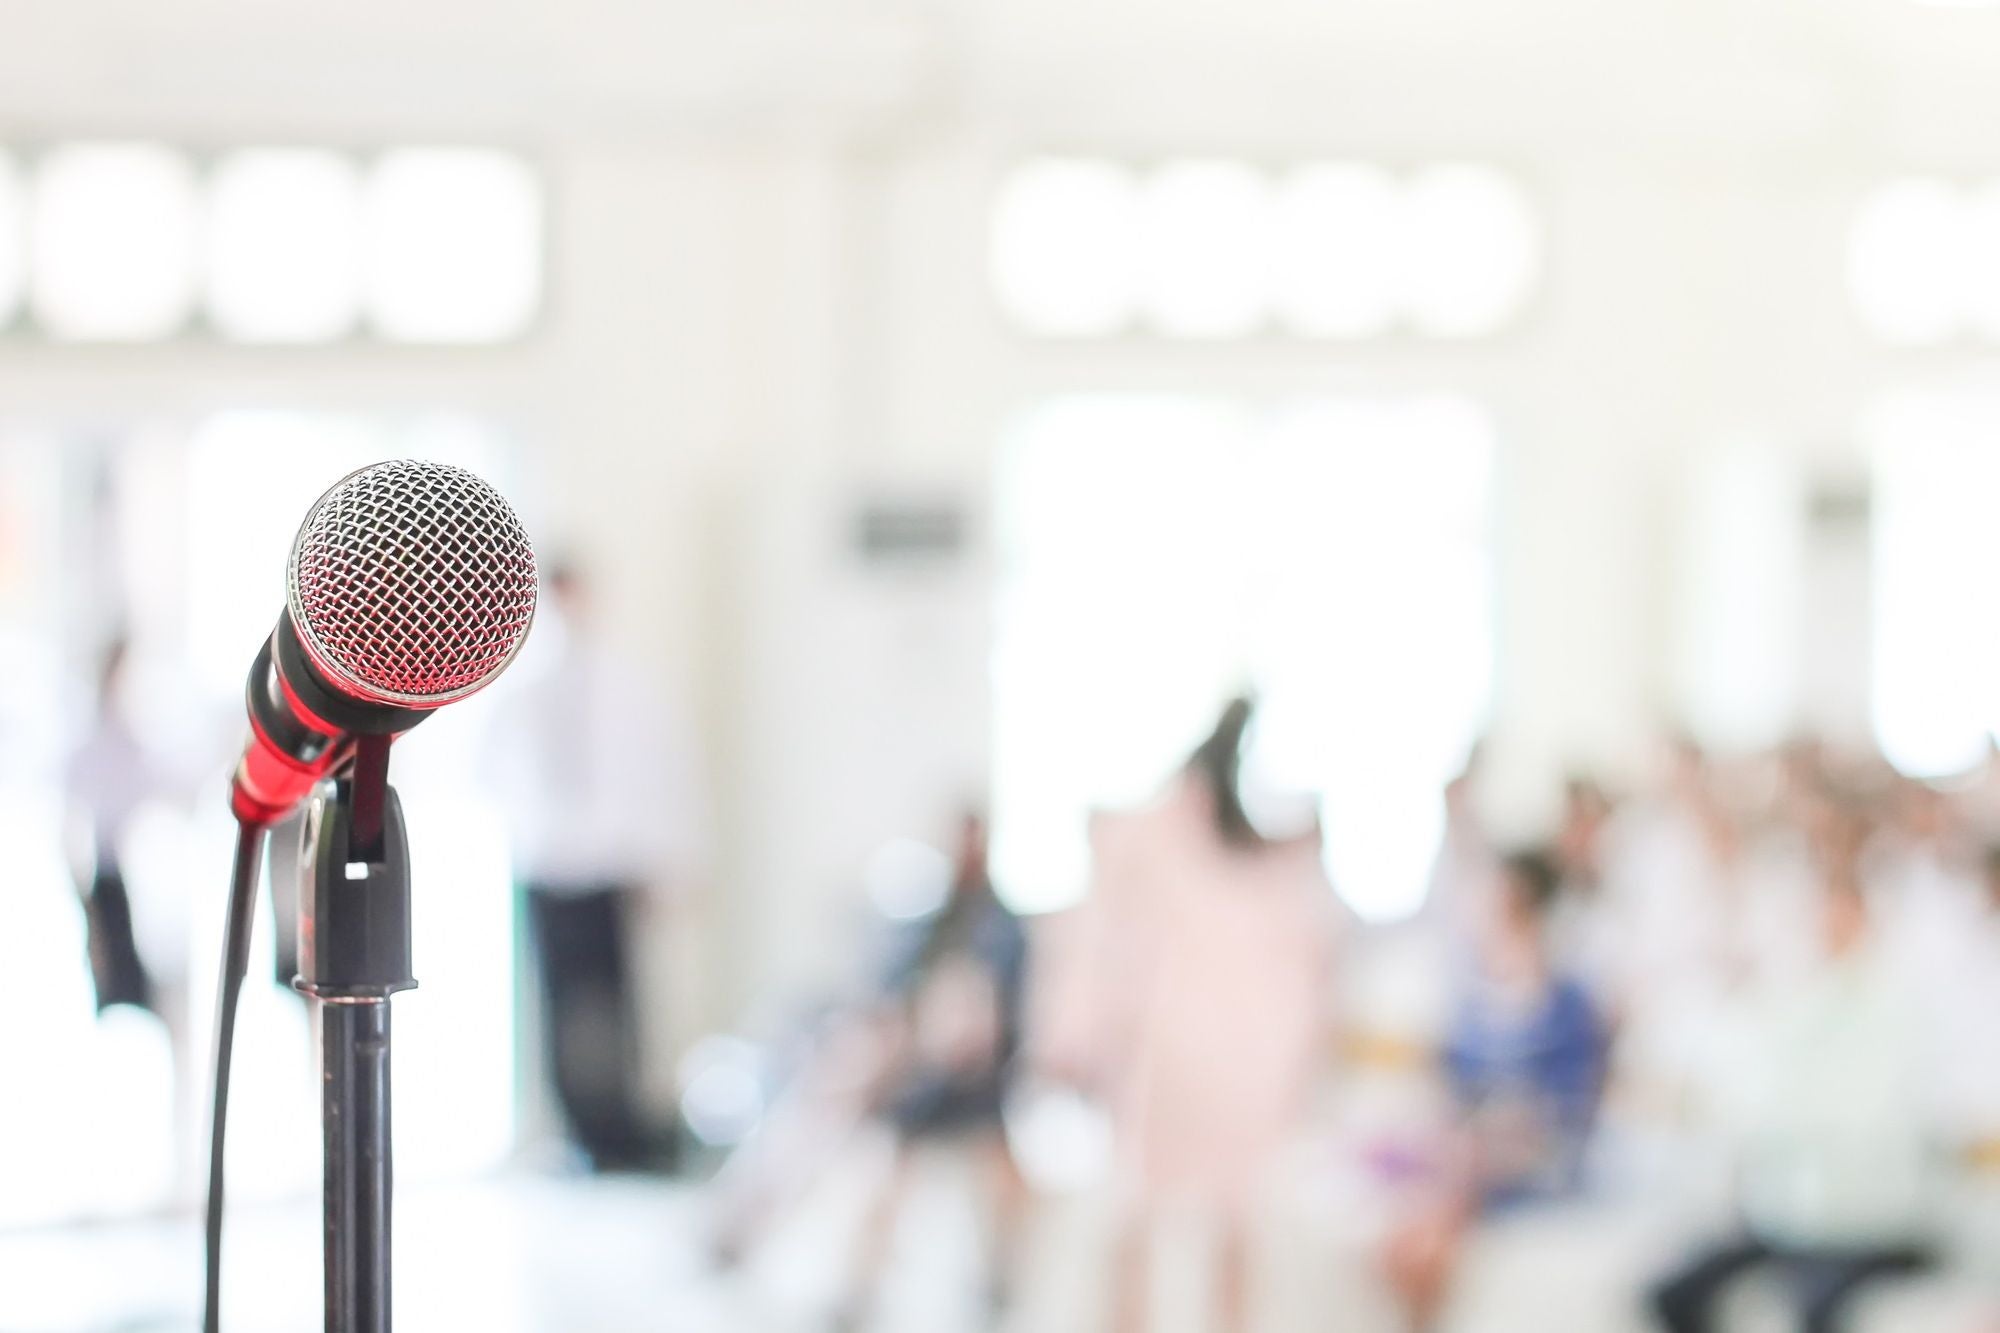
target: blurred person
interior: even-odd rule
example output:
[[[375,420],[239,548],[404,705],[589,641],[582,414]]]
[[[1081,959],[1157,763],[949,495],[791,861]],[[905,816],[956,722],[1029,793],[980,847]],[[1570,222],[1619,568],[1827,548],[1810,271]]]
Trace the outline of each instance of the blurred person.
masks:
[[[554,658],[513,693],[495,729],[516,860],[539,974],[544,1058],[570,1139],[596,1171],[664,1166],[671,1154],[671,1136],[651,1123],[641,1104],[635,936],[639,915],[685,889],[694,873],[697,813],[683,742],[667,725],[658,687],[598,636],[589,584],[576,564],[562,559],[551,564],[546,583],[556,622],[541,633],[555,642]]]
[[[1857,841],[1839,832],[1821,842],[1823,887],[1817,904],[1818,966],[1799,984],[1770,987],[1739,1024],[1734,1058],[1723,1062],[1715,1092],[1736,1144],[1737,1235],[1703,1251],[1654,1287],[1649,1300],[1656,1319],[1670,1333],[1703,1333],[1716,1328],[1719,1300],[1741,1276],[1768,1267],[1788,1278],[1804,1333],[1835,1333],[1860,1290],[1885,1278],[1919,1272],[1931,1262],[1933,1199],[1924,1025],[1911,997],[1877,949],[1859,873]]]
[[[1550,853],[1560,887],[1547,915],[1552,951],[1559,965],[1588,985],[1601,1007],[1617,992],[1620,947],[1619,924],[1605,901],[1604,870],[1606,835],[1616,809],[1606,789],[1593,777],[1574,773],[1565,781],[1561,820]]]
[[[1386,1273],[1413,1331],[1433,1329],[1446,1302],[1465,1238],[1480,1218],[1578,1194],[1584,1184],[1585,1162],[1604,1081],[1607,1041],[1605,1023],[1584,985],[1564,971],[1551,944],[1549,919],[1559,891],[1559,864],[1545,851],[1524,851],[1503,857],[1494,908],[1480,936],[1475,965],[1451,1022],[1440,1056],[1452,1121],[1430,1177],[1407,1216],[1391,1229],[1383,1255]]]
[[[1454,945],[1466,945],[1488,903],[1497,868],[1498,855],[1479,808],[1484,742],[1473,744],[1460,771],[1447,782],[1443,790],[1444,825],[1420,915],[1428,927],[1442,931]]]
[[[122,860],[125,841],[141,805],[165,785],[165,778],[125,715],[123,697],[130,645],[121,637],[114,637],[101,655],[94,685],[91,713],[82,738],[67,760],[64,789],[73,839],[73,872],[85,915],[88,958],[99,1014],[115,1005],[129,1005],[161,1014],[153,978],[140,952]]]
[[[1602,783],[1588,774],[1574,773],[1565,779],[1561,820],[1550,852],[1564,885],[1593,891],[1600,886],[1603,872],[1604,836],[1616,808]]]
[[[971,1152],[985,1178],[992,1203],[987,1264],[989,1313],[996,1322],[1010,1305],[1015,1257],[1025,1218],[1029,1192],[1007,1143],[1003,1115],[1021,1043],[1029,939],[1020,921],[997,895],[989,872],[987,828],[983,816],[968,811],[958,822],[949,895],[938,910],[904,928],[891,948],[882,988],[889,1057],[878,1102],[879,1114],[895,1134],[895,1160],[865,1219],[853,1292],[841,1311],[841,1326],[859,1328],[871,1312],[899,1218],[922,1150],[938,1147]]]
[[[1674,735],[1663,746],[1658,774],[1648,789],[1624,803],[1602,835],[1603,908],[1613,925],[1601,935],[1609,954],[1592,963],[1602,1003],[1621,1037],[1614,1052],[1616,1090],[1622,1112],[1634,1112],[1643,1120],[1676,1115],[1729,995],[1745,978],[1743,907],[1773,881],[1756,859],[1736,813],[1723,799],[1710,758],[1690,737]]]
[[[2000,1030],[1993,1018],[2000,1010],[2000,843],[1983,849],[1975,882],[1966,888],[1966,897],[1936,911],[1934,918],[1913,920],[1904,907],[1901,936],[1883,938],[1883,955],[1922,1006],[1923,1021],[1936,1036],[1939,1126],[1949,1148],[1961,1150],[1973,1164],[1986,1169],[2000,1163]]]
[[[1982,760],[1954,794],[1954,814],[1980,842],[2000,842],[2000,733],[1988,731]]]
[[[1605,833],[1602,868],[1607,890],[1620,912],[1622,931],[1631,948],[1622,965],[1625,994],[1616,997],[1619,1008],[1637,1008],[1713,971],[1723,956],[1725,928],[1732,909],[1743,841],[1716,788],[1709,757],[1691,738],[1676,733],[1664,742],[1660,775],[1650,790],[1628,803]]]
[[[1889,799],[1886,817],[1866,848],[1864,869],[1879,906],[1878,934],[1912,977],[1950,984],[1966,942],[1978,934],[1978,923],[1985,911],[1976,846],[1947,795],[1931,784],[1915,779],[1899,779]]]
[[[939,1152],[969,1155],[985,1184],[991,1215],[986,1268],[988,1313],[997,1319],[1010,1301],[1015,1256],[1030,1196],[1006,1141],[1004,1115],[1022,1042],[1024,986],[1029,956],[1026,928],[995,892],[988,865],[984,816],[969,811],[959,820],[947,883],[938,906],[913,920],[889,920],[879,966],[859,1000],[839,1006],[807,1037],[805,1054],[751,1135],[731,1154],[709,1190],[712,1256],[721,1268],[737,1266],[871,1124],[884,1124],[894,1138],[893,1162],[867,1203],[848,1291],[834,1313],[837,1327],[864,1327],[871,1316],[904,1203],[923,1160]]]
[[[1094,880],[1068,995],[1071,1049],[1058,1055],[1072,1076],[1094,1085],[1111,1109],[1125,1200],[1114,1280],[1114,1321],[1119,1333],[1144,1333],[1154,1223],[1171,1210],[1190,1210],[1215,1224],[1224,1329],[1248,1328],[1251,1226],[1258,1190],[1298,1129],[1326,1046],[1332,895],[1324,877],[1317,832],[1285,842],[1268,841],[1252,823],[1239,796],[1240,755],[1254,706],[1238,697],[1157,800],[1141,809],[1099,817],[1093,830]]]

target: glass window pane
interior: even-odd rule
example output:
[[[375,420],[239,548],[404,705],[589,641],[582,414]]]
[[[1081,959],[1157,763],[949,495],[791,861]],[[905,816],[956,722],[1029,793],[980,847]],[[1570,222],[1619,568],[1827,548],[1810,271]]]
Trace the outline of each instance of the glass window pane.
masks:
[[[539,182],[530,168],[515,156],[491,150],[427,148],[386,153],[367,184],[365,306],[374,329],[386,339],[414,342],[481,343],[516,337],[527,329],[542,299],[543,213]]]
[[[1101,336],[1117,332],[1132,319],[1137,295],[1138,191],[1131,172],[1114,164],[1089,160],[1049,159],[1023,165],[1011,173],[996,202],[991,239],[991,273],[997,297],[1004,312],[1027,332],[1045,336]]]
[[[1966,269],[1962,279],[1963,314],[1979,335],[1990,340],[2000,340],[2000,183],[1989,183],[1968,198],[1963,221]]]
[[[1280,318],[1295,333],[1313,337],[1365,337],[1383,332],[1393,320],[1402,289],[1404,264],[1399,192],[1387,172],[1366,164],[1326,164],[1310,166],[1293,173],[1279,189],[1274,238],[1274,297]]]
[[[360,309],[360,176],[350,161],[332,152],[303,149],[255,149],[232,153],[217,166],[211,185],[206,274],[208,312],[218,331],[231,339],[264,342],[314,342],[335,339],[353,330]]]
[[[1977,613],[1991,571],[2000,561],[2000,526],[1993,522],[1994,495],[2000,494],[2000,457],[1992,446],[2000,434],[2000,398],[1975,392],[1907,391],[1885,400],[1864,425],[1873,462],[1873,541],[1872,678],[1874,726],[1884,755],[1905,774],[1934,777],[1968,771],[1984,758],[1989,733],[2000,732],[2000,621]]]
[[[80,144],[53,150],[39,164],[30,201],[31,306],[42,325],[55,337],[85,340],[138,341],[164,337],[180,329],[190,312],[196,281],[198,202],[194,174],[184,155],[162,147],[142,144]]]
[[[10,324],[18,314],[25,281],[25,201],[21,178],[14,159],[0,153],[0,326]]]
[[[1159,331],[1174,336],[1209,338],[1241,336],[1254,330],[1268,313],[1273,209],[1270,188],[1262,174],[1246,164],[1220,161],[1188,161],[1165,167],[1152,177],[1145,190],[1142,241],[1142,287],[1145,310]]]
[[[1961,288],[1967,277],[1969,243],[1966,201],[1957,190],[1938,180],[1912,178],[1895,182],[1878,189],[1862,209],[1849,240],[1848,269],[1850,289],[1863,322],[1882,339],[1901,344],[1933,344],[1957,334],[1962,311]]]
[[[1423,170],[1409,183],[1407,222],[1410,253],[1405,272],[1411,319],[1419,331],[1437,337],[1469,337],[1494,332],[1516,313],[1532,287],[1538,264],[1538,234],[1533,210],[1523,191],[1500,171],[1473,165],[1444,165]]]
[[[999,482],[1001,580],[993,651],[995,878],[1017,907],[1042,911],[1076,902],[1088,874],[1090,813],[1143,801],[1199,740],[1227,692],[1250,682],[1265,704],[1250,757],[1250,776],[1265,793],[1316,795],[1328,833],[1327,857],[1337,890],[1363,916],[1386,919],[1415,909],[1425,889],[1442,818],[1440,792],[1485,724],[1493,673],[1493,588],[1489,520],[1494,434],[1485,414],[1461,399],[1315,399],[1273,418],[1212,398],[1093,396],[1055,398],[1022,418],[1006,439]],[[1105,540],[1104,514],[1118,512],[1118,540]]]

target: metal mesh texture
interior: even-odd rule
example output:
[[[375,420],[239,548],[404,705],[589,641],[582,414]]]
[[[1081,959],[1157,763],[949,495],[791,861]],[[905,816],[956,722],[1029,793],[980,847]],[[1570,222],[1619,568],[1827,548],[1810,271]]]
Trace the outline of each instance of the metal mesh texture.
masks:
[[[537,600],[537,570],[529,537],[505,500],[481,478],[459,467],[426,462],[392,460],[355,471],[328,490],[309,512],[294,543],[288,573],[289,610],[308,654],[339,688],[364,700],[410,707],[433,707],[471,693],[499,674],[526,638]]]

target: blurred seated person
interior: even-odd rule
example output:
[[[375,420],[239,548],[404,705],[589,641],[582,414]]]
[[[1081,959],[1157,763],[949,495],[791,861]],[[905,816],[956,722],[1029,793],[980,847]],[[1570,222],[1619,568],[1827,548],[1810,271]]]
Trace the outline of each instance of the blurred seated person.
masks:
[[[1824,882],[1817,907],[1818,962],[1802,980],[1772,990],[1739,1026],[1740,1046],[1722,1066],[1719,1101],[1736,1139],[1738,1232],[1695,1256],[1654,1288],[1650,1304],[1660,1326],[1672,1333],[1704,1333],[1717,1328],[1721,1299],[1740,1277],[1760,1268],[1778,1272],[1791,1287],[1804,1333],[1836,1333],[1860,1290],[1882,1279],[1918,1271],[1930,1263],[1932,1199],[1922,1045],[1926,1035],[1910,990],[1886,965],[1874,941],[1852,839],[1833,839],[1821,846]]]
[[[1585,983],[1603,1013],[1617,1000],[1621,951],[1619,923],[1605,893],[1604,872],[1606,833],[1616,809],[1604,787],[1591,776],[1577,774],[1565,780],[1561,821],[1551,851],[1560,885],[1548,913],[1548,931],[1557,968]]]
[[[1028,939],[1020,920],[1000,899],[990,878],[985,819],[968,811],[958,823],[949,896],[937,911],[901,928],[891,948],[882,988],[887,1061],[874,1108],[896,1137],[896,1160],[865,1221],[855,1287],[842,1317],[848,1326],[861,1326],[873,1304],[921,1149],[940,1148],[972,1152],[986,1181],[992,1213],[987,1264],[989,1312],[997,1318],[1010,1301],[1014,1256],[1025,1218],[1028,1192],[1007,1144],[1003,1115],[1021,1042]]]
[[[1904,919],[1904,939],[1893,942],[1878,925],[1884,951],[1898,964],[1923,1008],[1923,1019],[1935,1036],[1938,1128],[1947,1150],[1959,1151],[1984,1174],[2000,1167],[2000,1026],[1994,1019],[2000,1012],[2000,843],[1983,849],[1975,888],[1964,903],[1930,923],[1923,939],[1912,941],[1910,923]]]
[[[1455,947],[1465,944],[1476,928],[1474,923],[1486,908],[1498,856],[1479,807],[1484,743],[1473,744],[1459,773],[1452,777],[1443,788],[1444,827],[1430,873],[1420,919]]]
[[[1606,1035],[1600,1012],[1583,985],[1557,964],[1549,937],[1548,915],[1558,892],[1558,868],[1550,855],[1529,850],[1504,857],[1494,907],[1481,933],[1474,968],[1451,1023],[1440,1061],[1454,1121],[1439,1161],[1411,1214],[1393,1229],[1384,1252],[1387,1275],[1415,1333],[1434,1328],[1447,1299],[1465,1237],[1479,1218],[1579,1193],[1605,1073]]]

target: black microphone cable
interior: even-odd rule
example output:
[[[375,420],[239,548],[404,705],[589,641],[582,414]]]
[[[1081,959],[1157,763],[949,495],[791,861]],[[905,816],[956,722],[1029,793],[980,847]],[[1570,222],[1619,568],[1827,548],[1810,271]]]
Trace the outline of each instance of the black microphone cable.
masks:
[[[261,822],[241,821],[238,826],[223,942],[222,970],[218,992],[207,1191],[205,1206],[205,1276],[204,1333],[219,1333],[221,1294],[221,1252],[224,1199],[226,1117],[237,1006],[248,965],[249,946],[267,826]]]

